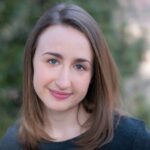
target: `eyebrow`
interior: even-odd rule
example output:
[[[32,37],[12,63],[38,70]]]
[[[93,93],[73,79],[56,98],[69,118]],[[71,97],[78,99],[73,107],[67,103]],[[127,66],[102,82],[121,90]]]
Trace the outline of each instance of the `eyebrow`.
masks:
[[[51,55],[62,59],[64,57],[60,54],[51,52],[46,52],[42,54],[45,55]]]
[[[63,59],[63,56],[60,54],[52,52],[46,52],[42,54],[45,55],[51,55],[61,59]],[[92,62],[91,61],[83,58],[79,58],[75,59],[75,62],[88,62],[91,66]]]

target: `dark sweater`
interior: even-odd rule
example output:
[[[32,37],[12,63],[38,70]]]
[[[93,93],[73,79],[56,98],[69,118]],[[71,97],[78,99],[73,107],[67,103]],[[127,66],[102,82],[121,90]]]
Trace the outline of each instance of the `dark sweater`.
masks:
[[[99,150],[150,150],[150,133],[147,131],[146,130],[143,122],[132,118],[126,117],[121,117],[119,124],[116,130],[115,129],[115,134],[113,140],[109,143],[100,148],[96,149]],[[17,125],[15,125],[10,128],[9,128],[7,132],[0,143],[0,150],[23,150],[23,149],[19,143],[17,137]],[[61,142],[51,142],[49,141],[41,142],[38,147],[39,147],[39,150],[73,150],[75,147],[75,143],[74,145],[73,141],[79,138],[77,137],[72,139]]]

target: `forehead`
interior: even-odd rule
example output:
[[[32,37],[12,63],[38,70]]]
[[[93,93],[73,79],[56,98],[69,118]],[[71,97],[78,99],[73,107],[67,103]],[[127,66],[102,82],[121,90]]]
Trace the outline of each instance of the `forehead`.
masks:
[[[91,60],[92,58],[92,50],[89,42],[87,38],[83,33],[76,29],[70,26],[66,25],[54,25],[47,28],[43,31],[39,37],[37,45],[37,50],[35,50],[40,52],[49,51],[53,51],[63,53],[68,53],[72,54],[73,53],[80,56],[89,57]]]

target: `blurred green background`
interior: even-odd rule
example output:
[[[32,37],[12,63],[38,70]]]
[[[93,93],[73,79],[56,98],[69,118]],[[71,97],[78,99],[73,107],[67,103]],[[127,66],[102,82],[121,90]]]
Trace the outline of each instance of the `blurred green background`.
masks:
[[[129,11],[127,7],[116,0],[63,0],[65,1],[59,0],[40,0],[25,0],[27,1],[19,0],[1,0],[0,3],[0,138],[3,136],[7,129],[16,119],[19,115],[19,110],[21,103],[22,84],[23,58],[23,52],[25,43],[28,36],[37,20],[42,13],[50,6],[59,2],[72,2],[77,4],[81,6],[89,12],[96,20],[101,27],[104,34],[109,44],[110,49],[115,59],[121,74],[121,92],[122,92],[124,108],[132,115],[142,119],[146,122],[147,127],[150,127],[150,107],[148,107],[144,94],[135,91],[130,84],[136,77],[136,73],[141,62],[145,51],[146,39],[143,28],[140,28],[142,33],[140,36],[134,36],[129,32],[128,27],[129,22],[127,21],[131,18],[126,17],[126,12]],[[128,97],[129,93],[132,93],[132,89],[135,94]]]

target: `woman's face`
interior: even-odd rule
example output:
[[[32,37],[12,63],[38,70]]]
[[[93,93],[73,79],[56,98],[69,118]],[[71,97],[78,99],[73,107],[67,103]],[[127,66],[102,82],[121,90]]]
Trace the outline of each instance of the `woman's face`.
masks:
[[[55,111],[66,111],[72,109],[77,108],[79,104],[84,98],[86,96],[91,79],[92,75],[92,69],[93,57],[91,48],[89,43],[85,35],[76,29],[70,26],[59,25],[55,25],[47,28],[39,37],[37,46],[36,51],[34,56],[33,65],[34,69],[33,82],[34,88],[38,96],[44,104],[48,110]]]

